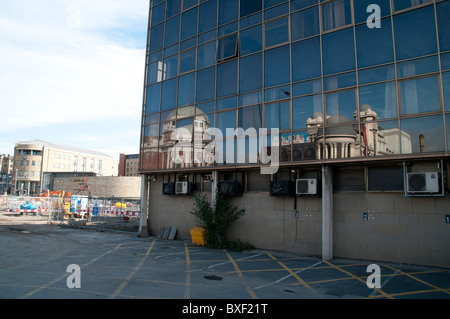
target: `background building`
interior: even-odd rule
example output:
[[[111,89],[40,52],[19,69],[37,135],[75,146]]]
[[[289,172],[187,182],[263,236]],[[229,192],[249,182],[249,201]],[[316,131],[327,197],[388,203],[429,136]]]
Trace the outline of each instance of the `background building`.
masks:
[[[16,188],[16,192],[21,191],[27,194],[40,194],[43,189],[43,176],[45,172],[92,172],[104,176],[117,176],[118,166],[118,160],[104,153],[67,146],[55,144],[39,140],[32,140],[15,143],[15,156],[13,174],[14,184]]]
[[[8,155],[4,154],[0,154],[0,194],[9,193],[11,184],[12,182],[12,176],[11,176],[13,169],[14,158],[9,153]]]
[[[244,213],[232,228],[230,236],[251,242],[256,247],[320,255],[326,259],[334,256],[443,266],[450,267],[449,199],[448,186],[450,135],[450,0],[293,0],[208,0],[155,0],[150,2],[149,30],[140,157],[140,169],[148,182],[142,190],[148,202],[150,232],[157,233],[160,228],[169,225],[177,226],[179,237],[189,238],[189,230],[194,227],[192,191],[214,192],[218,190],[233,195],[235,204],[242,208]],[[226,128],[268,129],[262,140],[251,134],[241,135],[226,133]],[[274,175],[261,174],[260,169],[270,166],[262,155],[279,156],[279,169]],[[378,4],[380,20],[373,20],[367,10],[370,4]],[[223,135],[210,130],[218,127]]]
[[[139,172],[139,154],[120,154],[119,165],[119,171],[118,175],[121,176],[138,176]]]

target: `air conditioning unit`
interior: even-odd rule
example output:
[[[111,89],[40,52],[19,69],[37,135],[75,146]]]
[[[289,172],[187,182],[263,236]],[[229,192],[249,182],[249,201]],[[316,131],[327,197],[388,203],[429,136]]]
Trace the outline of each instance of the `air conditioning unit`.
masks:
[[[168,195],[175,194],[175,183],[171,182],[167,183],[163,183],[163,190],[162,188],[163,195]]]
[[[313,178],[315,179],[297,179],[296,182],[296,194],[299,195],[316,195],[317,193],[317,179]]]
[[[293,182],[288,180],[285,180],[281,181],[271,181],[270,184],[270,196],[292,196],[293,194]]]
[[[231,196],[241,195],[243,193],[243,189],[242,184],[236,181],[232,180],[228,181],[220,181],[218,184],[218,189],[219,191],[222,195]]]
[[[189,183],[187,181],[183,181],[181,182],[176,182],[175,187],[175,193],[178,194],[187,194],[189,189]]]
[[[418,194],[435,193],[439,193],[439,174],[436,172],[428,172],[426,173],[407,173],[407,192],[410,194]]]

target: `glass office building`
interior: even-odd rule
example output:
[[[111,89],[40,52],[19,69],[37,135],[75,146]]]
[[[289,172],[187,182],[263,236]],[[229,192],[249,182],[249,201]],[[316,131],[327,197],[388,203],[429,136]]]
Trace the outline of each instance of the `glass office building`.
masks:
[[[187,239],[196,223],[192,214],[192,191],[210,192],[212,200],[217,191],[233,196],[233,202],[243,213],[230,230],[230,237],[251,242],[255,247],[319,255],[328,260],[333,256],[449,267],[448,231],[450,175],[450,0],[152,0],[150,7],[139,173],[143,174],[142,201],[148,205],[148,223],[142,222],[140,228],[154,234],[167,225],[177,226],[179,238]],[[265,170],[275,163],[275,170]]]
[[[270,154],[272,145],[278,147],[280,165],[297,165],[330,160],[350,161],[363,158],[408,158],[423,154],[430,156],[445,156],[450,146],[450,1],[428,0],[291,0],[152,0],[150,9],[141,147],[141,171],[211,167],[257,166],[263,163],[259,155],[263,150]],[[245,135],[227,132],[227,128],[248,130]]]

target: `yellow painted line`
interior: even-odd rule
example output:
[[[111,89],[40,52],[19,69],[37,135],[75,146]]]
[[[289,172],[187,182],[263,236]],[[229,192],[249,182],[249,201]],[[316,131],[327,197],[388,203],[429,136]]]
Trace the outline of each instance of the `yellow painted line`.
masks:
[[[343,269],[338,266],[334,265],[328,261],[327,260],[323,260],[325,263],[340,271],[357,280],[361,282],[365,285],[367,285],[367,282],[362,279],[363,278],[358,277],[347,271]],[[386,293],[382,290],[378,288],[372,288],[374,289],[378,292],[385,297],[389,299],[394,299],[392,296]]]
[[[190,297],[190,286],[191,280],[190,263],[190,259],[189,250],[186,242],[185,241],[185,246],[186,264],[186,273],[185,292],[184,297],[185,299],[189,299]]]
[[[142,266],[145,261],[148,257],[155,244],[156,240],[155,238],[150,246],[147,251],[145,255],[136,266],[133,270],[123,281],[119,286],[114,292],[114,293],[109,296],[109,299],[113,299],[119,295],[121,291],[125,288],[131,279],[135,274]]]
[[[282,266],[284,270],[288,271],[297,281],[305,287],[311,290],[315,293],[322,298],[317,292],[315,289],[314,289],[300,277],[294,271],[288,267],[282,262],[278,260],[272,255],[268,252],[265,253],[271,258],[271,259],[275,261],[280,265]]]
[[[225,249],[224,251],[229,259],[230,261],[233,265],[239,278],[243,279],[243,277],[242,273],[237,265],[235,261],[231,256]],[[252,289],[243,281],[243,283],[247,291],[253,300],[254,299],[258,299],[258,298]]]
[[[18,298],[19,299],[25,299],[43,290],[48,288],[58,281],[62,280],[68,276],[67,272],[65,274],[44,285],[42,285],[37,288]],[[122,244],[123,243],[116,245],[114,249],[108,251],[92,259],[92,260],[82,266],[87,266],[108,254],[112,253],[112,252],[117,250]]]
[[[427,293],[438,292],[442,290],[442,289],[430,289],[428,290],[424,290],[410,291],[398,293],[393,293],[389,295],[394,296],[396,297],[399,296],[403,296],[410,295]],[[370,299],[383,297],[384,296],[378,295],[367,297],[370,298]],[[444,289],[443,288],[444,292],[450,293],[450,289]]]
[[[450,292],[447,290],[434,285],[429,283],[414,276],[408,273],[406,273],[400,270],[387,265],[383,265],[383,266],[395,271],[397,271],[399,274],[407,276],[410,278],[419,282],[435,289],[445,293],[450,294]]]

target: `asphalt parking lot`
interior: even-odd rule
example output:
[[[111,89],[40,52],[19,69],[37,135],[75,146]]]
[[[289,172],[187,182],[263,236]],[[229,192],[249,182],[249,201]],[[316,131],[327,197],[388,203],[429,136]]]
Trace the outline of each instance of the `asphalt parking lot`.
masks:
[[[215,250],[193,245],[190,241],[178,240],[160,240],[155,237],[141,238],[134,234],[111,232],[103,232],[48,225],[43,218],[32,216],[13,216],[0,213],[0,298],[5,299],[164,299],[197,300],[210,299],[233,300],[322,299],[450,299],[450,269],[383,263],[376,263],[380,270],[380,288],[368,288],[367,281],[372,272],[368,272],[368,266],[375,263],[368,261],[337,259],[324,261],[317,257],[257,249],[240,253],[223,250]],[[78,270],[68,269],[70,265],[78,266]]]

